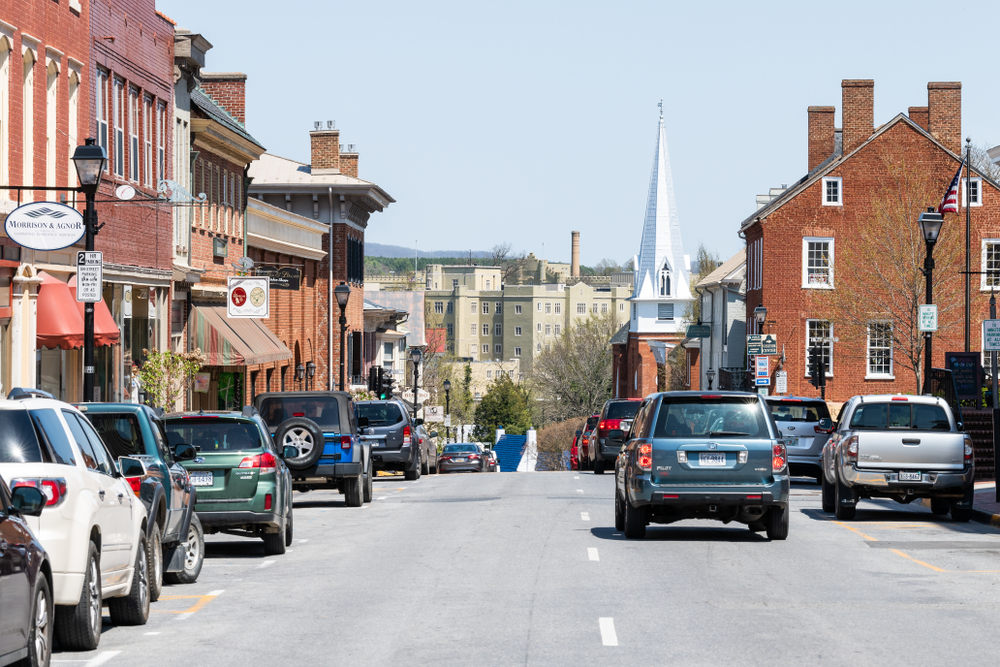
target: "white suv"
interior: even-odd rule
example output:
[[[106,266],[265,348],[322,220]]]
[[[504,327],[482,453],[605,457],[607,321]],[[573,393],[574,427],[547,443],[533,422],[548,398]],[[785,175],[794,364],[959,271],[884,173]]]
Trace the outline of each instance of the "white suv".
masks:
[[[103,603],[106,598],[112,620],[115,624],[144,625],[149,613],[148,562],[146,552],[146,509],[136,496],[130,479],[139,479],[146,472],[140,459],[121,457],[117,465],[91,424],[76,408],[37,390],[14,389],[5,401],[0,401],[0,475],[9,481],[10,487],[33,486],[41,489],[48,500],[40,516],[27,518],[32,530],[47,551],[52,563],[56,637],[62,647],[90,651],[99,644]]]

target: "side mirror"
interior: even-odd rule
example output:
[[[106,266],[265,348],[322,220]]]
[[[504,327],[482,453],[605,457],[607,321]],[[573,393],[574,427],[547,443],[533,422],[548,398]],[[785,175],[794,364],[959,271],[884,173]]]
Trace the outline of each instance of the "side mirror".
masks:
[[[432,431],[430,434],[431,439],[432,438],[434,438],[438,437],[438,433],[437,431]]]
[[[39,516],[44,508],[46,501],[45,497],[39,489],[34,487],[16,487],[11,491],[12,501],[12,506],[19,514],[29,516]]]
[[[832,419],[828,418],[821,418],[818,423],[817,428],[828,433],[832,431],[833,427]]]
[[[359,429],[368,428],[369,426],[369,418],[363,416],[357,418],[357,425]]]
[[[131,457],[120,457],[118,461],[120,470],[122,477],[129,478],[136,478],[146,476],[146,468],[144,464],[140,459]]]
[[[424,424],[424,420],[421,418],[417,418],[414,423],[415,423],[416,426],[420,426]]]
[[[299,451],[297,447],[290,445],[288,445],[283,448],[282,455],[282,459],[291,459],[295,458],[299,456]]]
[[[963,422],[960,421],[956,423],[957,431],[959,432],[963,432],[964,430],[964,426]]]
[[[174,447],[173,454],[177,461],[182,461],[193,460],[196,456],[196,450],[192,445],[184,443],[180,443]]]
[[[625,434],[623,430],[619,429],[613,429],[609,431],[609,439],[615,442],[621,443],[624,442]]]

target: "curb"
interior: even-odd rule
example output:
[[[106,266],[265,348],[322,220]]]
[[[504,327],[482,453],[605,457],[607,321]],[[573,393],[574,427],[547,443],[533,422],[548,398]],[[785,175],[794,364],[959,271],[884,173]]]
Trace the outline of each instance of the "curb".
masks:
[[[973,508],[972,513],[972,520],[981,523],[997,528],[1000,528],[1000,514],[995,514],[986,511]]]

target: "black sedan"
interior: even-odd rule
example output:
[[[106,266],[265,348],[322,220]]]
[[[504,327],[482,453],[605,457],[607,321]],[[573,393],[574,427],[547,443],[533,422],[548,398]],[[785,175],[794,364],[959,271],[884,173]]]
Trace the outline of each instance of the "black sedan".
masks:
[[[478,444],[470,443],[447,444],[439,456],[439,473],[464,471],[471,472],[486,472],[488,464],[488,458]]]
[[[53,602],[47,573],[51,572],[46,552],[33,535],[24,516],[39,516],[45,505],[45,497],[39,489],[29,486],[20,486],[11,491],[0,478],[0,608],[2,615],[0,626],[0,666],[21,660],[32,667],[49,665],[53,634]]]

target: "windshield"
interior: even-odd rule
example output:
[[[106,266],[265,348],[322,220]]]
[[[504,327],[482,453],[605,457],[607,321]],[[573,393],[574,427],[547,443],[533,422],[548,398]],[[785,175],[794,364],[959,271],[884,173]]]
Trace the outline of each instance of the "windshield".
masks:
[[[357,417],[367,417],[369,421],[369,426],[383,426],[402,422],[404,418],[397,404],[390,402],[373,402],[369,403],[355,403],[355,412]]]
[[[269,427],[275,428],[288,419],[299,417],[307,418],[313,421],[325,431],[339,431],[339,404],[337,398],[333,396],[324,396],[306,397],[302,396],[282,397],[267,397],[261,401],[260,413]]]
[[[767,426],[766,417],[760,408],[758,400],[751,398],[728,397],[716,399],[685,398],[674,401],[664,399],[659,409],[654,438],[689,438],[726,437],[769,438],[770,434]]]
[[[951,427],[945,410],[939,405],[899,403],[871,403],[858,406],[851,418],[849,428],[861,430],[870,429],[901,429],[950,431]]]
[[[586,425],[586,429],[591,430],[596,427],[599,421],[599,416],[592,416],[587,419]]]
[[[92,413],[86,415],[110,451],[114,459],[124,456],[145,455],[139,423],[135,414]]]
[[[636,414],[642,402],[638,401],[621,401],[610,403],[607,407],[606,419],[632,419]]]
[[[41,446],[27,410],[6,410],[0,411],[0,463],[29,463],[40,462],[44,460]]]
[[[448,445],[444,447],[443,452],[448,454],[459,453],[478,453],[478,449],[475,445],[469,444],[457,444],[453,445]]]
[[[771,413],[776,422],[817,422],[821,419],[830,417],[829,411],[825,403],[815,402],[789,401],[767,401]]]
[[[263,447],[257,425],[253,421],[188,418],[167,420],[166,429],[169,445],[173,448],[182,443],[192,444],[202,453],[244,451],[258,449]]]

